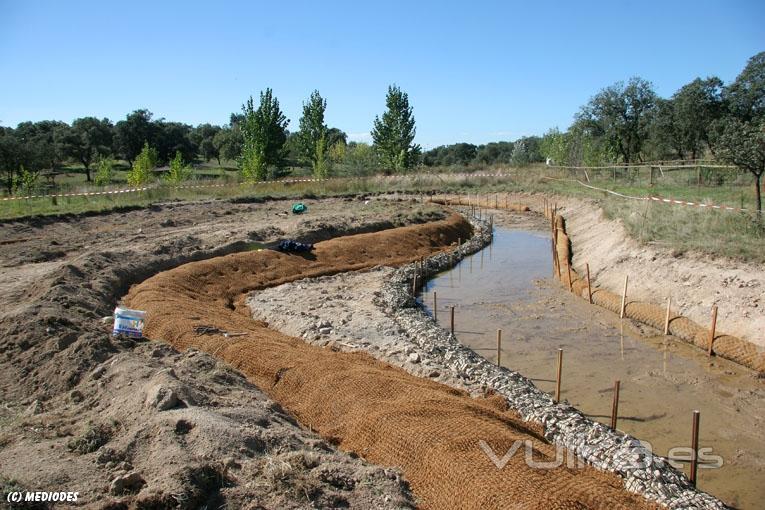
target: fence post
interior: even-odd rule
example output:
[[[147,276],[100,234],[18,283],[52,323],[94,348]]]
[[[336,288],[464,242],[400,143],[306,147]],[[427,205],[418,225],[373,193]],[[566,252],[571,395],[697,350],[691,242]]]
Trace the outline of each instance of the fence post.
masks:
[[[693,411],[692,430],[692,455],[690,467],[690,473],[689,480],[695,488],[697,482],[698,448],[699,432],[700,413],[697,409]]]
[[[556,389],[555,398],[556,403],[560,401],[561,381],[562,370],[563,354],[563,349],[559,347],[558,351],[557,364]]]
[[[665,318],[664,331],[664,335],[668,335],[669,333],[670,310],[671,306],[671,296],[668,296],[667,301],[666,314]]]
[[[587,262],[586,265],[587,283],[588,295],[589,303],[593,305],[592,294],[591,281],[589,264]]]
[[[497,366],[501,366],[501,347],[502,335],[502,331],[503,330],[499,329],[497,331],[497,335],[496,339],[497,343]]]
[[[434,319],[437,323],[438,319],[438,314],[437,297],[437,293],[435,290],[433,293],[433,307]]]
[[[614,384],[614,392],[612,404],[611,425],[612,430],[616,430],[617,421],[618,413],[619,395],[620,391],[620,380],[616,380]]]
[[[628,285],[628,275],[625,275],[625,279],[623,292],[621,304],[620,314],[620,318],[624,318],[625,311],[626,305],[627,287]]]
[[[451,305],[450,310],[450,326],[451,334],[454,335],[455,331],[455,307]]]
[[[718,308],[716,304],[712,308],[712,319],[709,338],[708,356],[712,356],[713,352],[713,346],[715,334]]]

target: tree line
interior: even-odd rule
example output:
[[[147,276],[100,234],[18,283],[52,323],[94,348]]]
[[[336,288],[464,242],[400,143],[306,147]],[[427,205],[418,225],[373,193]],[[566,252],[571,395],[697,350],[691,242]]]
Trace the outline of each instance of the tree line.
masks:
[[[659,98],[650,82],[638,77],[606,87],[593,96],[578,112],[572,125],[564,132],[554,127],[541,137],[525,137],[515,141],[481,145],[459,143],[435,148],[423,154],[423,164],[431,166],[441,166],[498,163],[516,166],[548,160],[557,165],[590,166],[672,159],[695,159],[709,156],[751,172],[755,179],[757,209],[762,211],[761,182],[765,167],[765,51],[750,58],[743,70],[732,83],[726,85],[719,77],[697,78],[682,87],[669,98]]]
[[[371,145],[348,141],[343,130],[328,127],[325,121],[327,101],[315,90],[304,103],[297,131],[290,133],[288,120],[271,88],[261,92],[257,102],[250,96],[239,113],[232,114],[226,126],[203,124],[196,126],[154,118],[148,110],[136,110],[118,122],[92,117],[77,118],[71,125],[58,121],[22,122],[15,128],[0,127],[0,170],[6,190],[10,193],[34,180],[34,171],[59,168],[68,160],[81,164],[89,182],[93,165],[99,166],[96,178],[110,175],[109,166],[111,159],[122,159],[130,165],[134,183],[151,177],[151,172],[133,170],[135,160],[143,154],[142,164],[184,164],[197,160],[235,161],[244,180],[261,180],[285,175],[289,167],[308,166],[318,178],[328,177],[336,167],[353,168],[356,174],[379,172],[404,172],[420,164],[427,166],[454,166],[504,164],[519,166],[547,160],[562,165],[589,166],[663,159],[693,159],[708,155],[750,171],[755,176],[758,206],[761,210],[761,178],[765,169],[765,51],[752,57],[737,78],[727,86],[719,77],[697,78],[666,99],[658,96],[650,82],[638,77],[603,88],[581,107],[566,132],[553,128],[543,135],[478,145],[459,143],[424,151],[415,143],[416,125],[408,95],[395,85],[388,87],[385,111],[373,121]]]
[[[324,119],[327,101],[315,90],[304,104],[298,131],[289,132],[289,123],[271,89],[261,92],[257,104],[251,96],[243,105],[241,113],[231,113],[228,125],[220,126],[207,123],[196,126],[154,118],[147,109],[137,109],[115,124],[107,118],[85,117],[76,119],[70,124],[58,121],[22,122],[16,128],[0,127],[0,169],[3,187],[10,193],[27,188],[41,170],[58,172],[69,162],[82,165],[87,181],[108,182],[116,159],[125,161],[130,169],[127,179],[132,184],[141,184],[151,179],[153,166],[174,164],[186,170],[189,163],[200,161],[235,162],[244,180],[262,180],[286,175],[288,167],[309,166],[317,177],[327,177],[335,164],[344,163],[363,173],[380,170],[403,171],[417,164],[420,148],[414,141],[416,131],[412,108],[406,93],[393,84],[387,91],[385,113],[375,119],[372,131],[373,145],[348,142],[346,133],[337,128],[328,127]],[[171,175],[186,176],[190,173],[185,170]]]

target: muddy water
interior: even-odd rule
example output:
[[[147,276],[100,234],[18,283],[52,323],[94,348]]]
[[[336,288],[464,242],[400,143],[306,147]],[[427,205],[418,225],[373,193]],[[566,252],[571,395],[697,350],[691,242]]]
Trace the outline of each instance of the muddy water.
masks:
[[[455,326],[458,339],[491,361],[496,361],[496,330],[502,329],[502,365],[521,372],[542,389],[554,394],[557,350],[564,349],[561,397],[592,418],[609,425],[615,379],[621,380],[618,429],[650,443],[655,453],[678,458],[677,466],[689,473],[687,461],[693,410],[700,410],[700,448],[704,449],[697,485],[733,506],[747,509],[762,508],[765,497],[765,385],[748,370],[718,358],[710,362],[700,350],[618,317],[568,293],[551,276],[549,235],[537,231],[497,228],[493,244],[462,261],[458,266],[431,279],[419,298],[432,313],[434,290],[438,296],[438,320],[445,328],[449,327],[449,306],[455,306]],[[721,457],[722,467],[716,467],[716,456]]]

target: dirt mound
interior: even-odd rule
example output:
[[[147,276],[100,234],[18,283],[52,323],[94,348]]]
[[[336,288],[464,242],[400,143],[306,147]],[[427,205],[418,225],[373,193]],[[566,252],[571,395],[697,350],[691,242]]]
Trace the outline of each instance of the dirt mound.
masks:
[[[311,276],[317,276],[377,266],[405,263],[447,248],[458,238],[467,239],[471,227],[457,214],[444,221],[372,234],[361,234],[318,243],[313,253],[301,256],[267,251],[242,253],[190,264],[159,274],[132,288],[125,301],[130,306],[148,311],[146,334],[183,349],[195,346],[232,364],[283,405],[305,425],[348,450],[379,464],[401,467],[425,508],[650,508],[642,497],[625,492],[618,477],[586,468],[533,469],[527,465],[522,454],[513,455],[500,470],[478,444],[482,439],[501,457],[517,441],[528,441],[535,461],[552,461],[557,454],[535,429],[490,399],[474,399],[465,393],[431,381],[422,380],[361,353],[343,353],[316,347],[268,329],[266,324],[253,321],[243,301],[246,292]],[[220,334],[201,334],[212,326]]]
[[[410,202],[392,203],[358,198],[309,200],[310,212],[299,217],[290,213],[292,201],[176,203],[119,212],[0,221],[0,449],[0,493],[15,487],[33,490],[69,490],[81,492],[78,506],[103,508],[220,506],[221,500],[230,507],[303,508],[309,507],[402,508],[413,503],[396,471],[379,469],[337,451],[316,435],[301,428],[272,401],[234,371],[204,354],[190,350],[181,355],[166,346],[111,337],[111,325],[104,320],[130,285],[177,265],[250,248],[254,244],[274,244],[284,237],[313,241],[348,233],[367,232],[444,218],[442,208]]]

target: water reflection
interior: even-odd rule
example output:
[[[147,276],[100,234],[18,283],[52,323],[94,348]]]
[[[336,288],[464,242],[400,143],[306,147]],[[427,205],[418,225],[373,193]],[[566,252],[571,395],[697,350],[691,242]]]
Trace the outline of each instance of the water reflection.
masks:
[[[453,269],[437,275],[426,284],[421,295],[427,307],[432,305],[432,291],[438,291],[439,323],[449,329],[449,306],[455,306],[455,328],[458,339],[492,362],[496,361],[496,330],[503,330],[501,363],[531,378],[542,390],[553,393],[555,389],[557,348],[564,349],[566,358],[562,376],[562,398],[603,423],[610,423],[612,388],[616,379],[621,380],[619,429],[652,442],[654,451],[664,456],[672,447],[688,445],[691,413],[695,408],[702,411],[701,447],[710,447],[727,461],[721,469],[700,469],[700,487],[742,507],[756,508],[755,502],[765,500],[765,485],[755,481],[765,479],[765,437],[762,420],[765,415],[765,395],[761,386],[747,370],[721,359],[710,364],[703,352],[663,335],[640,337],[627,321],[571,295],[551,277],[549,234],[496,228],[493,243],[486,249],[465,258]],[[741,454],[741,441],[746,442],[746,455]],[[466,275],[462,274],[462,265],[467,265]]]

